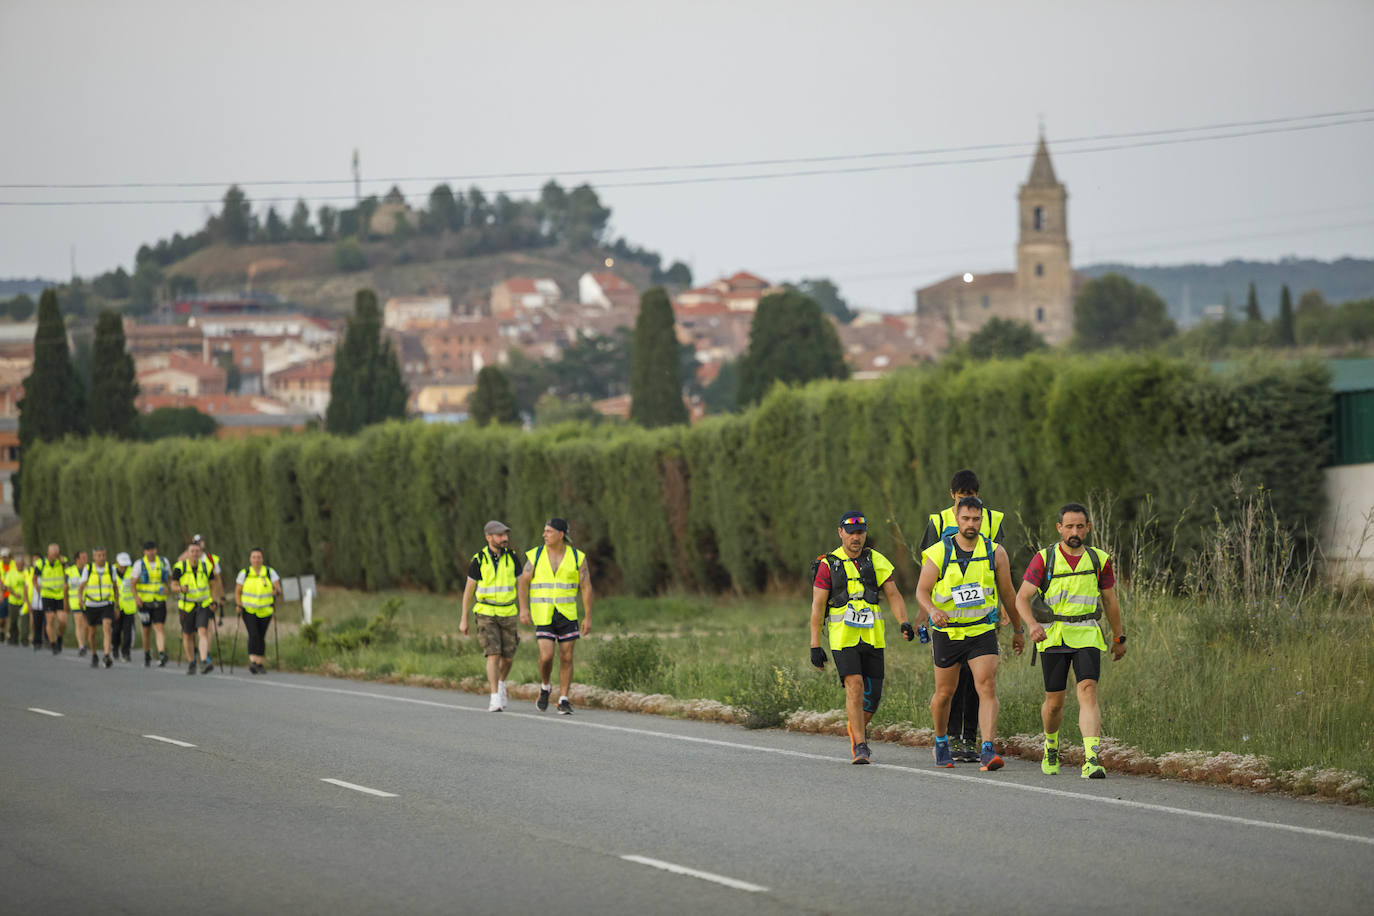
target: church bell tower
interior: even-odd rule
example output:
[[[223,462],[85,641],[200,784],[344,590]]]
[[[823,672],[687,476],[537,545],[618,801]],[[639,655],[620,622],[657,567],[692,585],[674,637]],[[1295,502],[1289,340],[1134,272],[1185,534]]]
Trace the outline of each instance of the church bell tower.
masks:
[[[1022,319],[1053,345],[1065,342],[1073,335],[1073,274],[1070,262],[1070,246],[1067,230],[1067,191],[1054,174],[1043,132],[1039,139],[1028,180],[1020,187],[1019,198],[1020,225],[1017,252],[1016,286]]]

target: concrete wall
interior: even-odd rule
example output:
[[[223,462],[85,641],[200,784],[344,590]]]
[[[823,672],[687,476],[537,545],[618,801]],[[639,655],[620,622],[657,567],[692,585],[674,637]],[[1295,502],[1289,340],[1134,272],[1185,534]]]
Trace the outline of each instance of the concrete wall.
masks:
[[[1349,577],[1374,583],[1374,462],[1364,464],[1336,466],[1324,469],[1324,483],[1328,504],[1327,516],[1319,531],[1319,539],[1333,575],[1339,578]]]

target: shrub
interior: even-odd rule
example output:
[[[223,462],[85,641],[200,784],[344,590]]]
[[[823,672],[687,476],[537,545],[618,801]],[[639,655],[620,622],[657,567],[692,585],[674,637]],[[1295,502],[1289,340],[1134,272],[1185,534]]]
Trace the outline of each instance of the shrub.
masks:
[[[660,640],[653,637],[631,636],[618,636],[601,646],[592,664],[594,675],[600,685],[613,690],[637,690],[648,692],[655,686],[669,667],[669,662]]]

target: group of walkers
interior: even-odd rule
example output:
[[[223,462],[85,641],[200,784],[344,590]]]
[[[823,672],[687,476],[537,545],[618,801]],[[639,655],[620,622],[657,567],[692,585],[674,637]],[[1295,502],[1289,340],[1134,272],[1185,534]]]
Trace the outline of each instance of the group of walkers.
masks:
[[[28,565],[22,555],[11,556],[8,548],[0,549],[0,630],[12,646],[29,641],[36,652],[47,646],[54,656],[63,652],[69,615],[74,618],[78,656],[90,656],[92,668],[111,668],[117,658],[131,663],[135,631],[140,625],[144,667],[152,667],[155,647],[158,667],[168,665],[165,630],[168,600],[176,598],[188,675],[214,671],[210,642],[218,637],[217,611],[221,621],[225,599],[220,557],[209,550],[202,535],[196,535],[174,563],[159,554],[155,541],[145,541],[141,557],[134,561],[126,551],[117,553],[112,564],[106,547],[78,551],[69,562],[56,542]],[[266,673],[266,635],[281,588],[277,572],[264,564],[261,548],[250,551],[249,565],[237,574],[234,597],[247,631],[251,674]]]
[[[871,761],[866,728],[878,706],[883,690],[885,635],[881,599],[886,598],[904,638],[931,644],[936,682],[930,708],[935,737],[934,758],[937,767],[953,767],[956,762],[978,763],[983,771],[999,770],[1004,763],[993,747],[999,710],[996,683],[999,655],[998,627],[1011,622],[1013,651],[1020,656],[1028,636],[1042,664],[1045,698],[1041,708],[1044,749],[1041,767],[1047,776],[1059,773],[1059,734],[1070,666],[1074,673],[1085,757],[1080,776],[1097,780],[1106,776],[1099,757],[1101,717],[1097,694],[1102,652],[1108,649],[1099,623],[1104,613],[1112,631],[1112,658],[1124,658],[1126,641],[1110,558],[1104,550],[1084,545],[1091,529],[1085,506],[1070,502],[1058,511],[1059,542],[1033,555],[1019,589],[1013,589],[1009,557],[1001,545],[1003,514],[982,504],[978,476],[967,468],[956,473],[950,483],[951,506],[931,515],[921,545],[921,569],[916,591],[918,610],[914,626],[893,576],[894,564],[867,544],[868,520],[859,512],[845,513],[837,530],[842,545],[814,563],[810,634],[812,665],[824,669],[827,659],[821,644],[822,622],[845,695],[852,763],[865,765]]]

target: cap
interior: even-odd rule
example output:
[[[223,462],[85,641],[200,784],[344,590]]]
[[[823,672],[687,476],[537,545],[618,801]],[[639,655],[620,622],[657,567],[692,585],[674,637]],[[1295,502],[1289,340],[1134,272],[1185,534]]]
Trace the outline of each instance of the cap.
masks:
[[[558,517],[553,517],[546,522],[546,526],[554,529],[566,535],[569,531],[569,527],[567,521]]]
[[[148,540],[143,543],[143,550],[156,549],[156,542],[152,540]]]
[[[867,521],[865,516],[858,512],[854,511],[845,514],[841,519],[840,524],[847,533],[854,533],[867,530]]]
[[[484,534],[489,535],[496,535],[510,531],[510,527],[498,520],[491,520],[486,523],[484,527]]]
[[[5,548],[0,548],[0,557],[8,557],[12,554],[8,547],[3,547]]]
[[[116,564],[119,566],[127,567],[131,565],[131,556],[126,552],[119,552],[116,557]]]
[[[204,543],[204,539],[203,535],[199,534],[195,534],[191,540],[191,543],[195,544],[197,543],[202,544]]]

